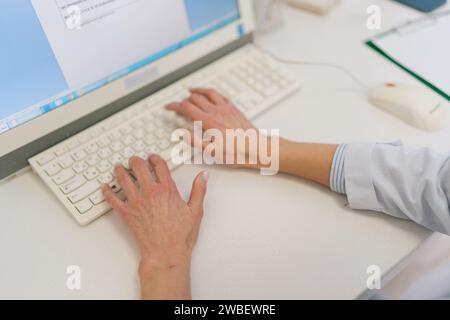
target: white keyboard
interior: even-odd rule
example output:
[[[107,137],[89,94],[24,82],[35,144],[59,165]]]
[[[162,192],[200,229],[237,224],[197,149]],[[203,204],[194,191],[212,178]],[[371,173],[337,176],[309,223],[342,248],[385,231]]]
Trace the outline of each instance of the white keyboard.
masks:
[[[164,106],[170,102],[183,100],[189,96],[188,88],[195,87],[214,88],[232,100],[235,104],[247,117],[252,118],[298,90],[300,87],[298,82],[289,77],[277,62],[250,45],[242,48],[122,111],[34,157],[28,160],[31,166],[69,211],[80,225],[85,225],[111,210],[103,198],[100,188],[102,184],[110,184],[116,193],[122,192],[114,177],[114,166],[121,163],[128,169],[128,159],[134,155],[145,159],[152,154],[158,154],[169,163],[171,170],[175,167],[170,160],[173,143],[169,140],[174,129],[192,126],[191,122],[171,112],[165,110]]]

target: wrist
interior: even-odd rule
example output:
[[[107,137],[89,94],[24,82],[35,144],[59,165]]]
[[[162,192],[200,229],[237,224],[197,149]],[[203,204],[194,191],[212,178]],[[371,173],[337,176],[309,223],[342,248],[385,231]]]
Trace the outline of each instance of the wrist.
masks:
[[[141,291],[141,298],[145,300],[191,300],[190,274],[191,272],[190,267],[190,263],[179,264],[168,267],[160,268],[153,265],[149,266],[142,262],[140,263],[139,270],[139,279]]]
[[[145,275],[151,273],[160,273],[171,270],[186,270],[190,269],[191,262],[190,255],[186,254],[187,255],[181,254],[183,255],[171,256],[173,257],[161,256],[157,257],[157,256],[142,257],[139,264],[139,275]]]
[[[292,142],[284,138],[277,136],[278,137],[267,136],[265,141],[258,140],[257,159],[257,163],[245,166],[252,169],[260,170],[265,168],[269,168],[273,165],[274,157],[277,157],[276,162],[279,164],[278,171],[282,172],[282,165],[287,162],[286,155],[290,154],[288,151]],[[265,147],[264,155],[261,155],[261,147],[262,143]],[[251,158],[250,157],[249,152],[246,153],[247,159]],[[272,145],[277,142],[276,146]],[[261,135],[260,135],[258,139],[261,139]],[[268,160],[271,163],[267,163]],[[265,157],[265,159],[260,157]]]
[[[289,173],[290,167],[292,163],[291,155],[293,148],[293,144],[296,144],[295,143],[289,140],[280,137],[279,148],[279,171],[282,173]]]
[[[145,300],[191,300],[190,281],[190,261],[180,261],[175,264],[156,264],[152,261],[141,260],[139,267],[139,276],[141,291],[141,298]]]

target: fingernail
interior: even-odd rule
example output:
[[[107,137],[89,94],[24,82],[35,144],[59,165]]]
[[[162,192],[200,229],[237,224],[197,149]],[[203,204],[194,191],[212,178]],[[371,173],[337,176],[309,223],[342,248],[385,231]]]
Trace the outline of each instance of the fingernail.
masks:
[[[210,175],[208,171],[204,171],[201,176],[201,178],[202,178],[204,182],[208,182],[209,178]]]

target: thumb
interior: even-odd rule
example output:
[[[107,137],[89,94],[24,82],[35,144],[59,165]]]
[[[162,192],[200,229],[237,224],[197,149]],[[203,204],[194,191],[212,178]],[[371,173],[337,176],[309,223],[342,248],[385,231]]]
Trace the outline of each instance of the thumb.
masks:
[[[202,171],[196,178],[193,183],[192,189],[188,205],[191,209],[194,214],[202,216],[203,214],[203,204],[207,189],[207,185],[209,174],[207,171]]]

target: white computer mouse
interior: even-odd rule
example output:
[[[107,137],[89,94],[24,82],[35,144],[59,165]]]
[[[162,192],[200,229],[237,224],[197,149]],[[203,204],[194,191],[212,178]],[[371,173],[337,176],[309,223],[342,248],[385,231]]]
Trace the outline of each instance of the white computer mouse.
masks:
[[[436,95],[428,89],[405,84],[393,83],[387,83],[383,85],[375,88],[370,93],[370,100],[373,105],[387,112],[418,129],[426,131],[437,131],[446,127],[448,122],[447,110]]]

